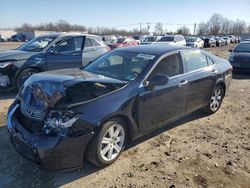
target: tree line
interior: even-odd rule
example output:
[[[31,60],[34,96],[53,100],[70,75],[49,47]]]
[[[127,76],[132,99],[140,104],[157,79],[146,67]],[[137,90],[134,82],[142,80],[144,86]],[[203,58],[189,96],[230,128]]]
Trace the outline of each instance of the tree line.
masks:
[[[38,25],[33,25],[25,23],[15,29],[17,31],[28,32],[32,32],[35,30],[62,32],[78,31],[79,32],[86,32],[90,34],[103,35],[146,35],[150,33],[150,23],[146,27],[134,28],[130,30],[113,28],[105,27],[88,27],[81,25],[71,24],[64,20],[60,20],[54,23],[51,22],[47,23],[42,23]],[[235,19],[237,20],[231,20],[226,18],[219,14],[213,14],[207,22],[203,22],[199,23],[197,28],[195,34],[201,35],[208,34],[216,35],[221,34],[236,34],[234,35],[250,34],[250,26],[243,20]],[[154,33],[158,35],[171,34],[177,34],[188,35],[193,34],[188,27],[184,25],[178,28],[175,32],[169,31],[165,28],[163,23],[159,22],[154,25]]]
[[[215,35],[222,34],[222,35],[229,34],[241,35],[244,34],[250,34],[250,25],[247,26],[247,23],[243,20],[238,19],[234,20],[231,20],[225,17],[224,17],[220,14],[213,14],[210,19],[206,22],[199,23],[198,28],[198,32],[196,33],[200,35],[207,34]]]

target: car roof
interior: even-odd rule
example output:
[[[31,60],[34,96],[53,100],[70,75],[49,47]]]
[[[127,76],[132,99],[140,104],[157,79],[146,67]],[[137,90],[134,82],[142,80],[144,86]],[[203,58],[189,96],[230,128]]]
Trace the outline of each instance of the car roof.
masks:
[[[177,46],[165,45],[159,45],[155,44],[153,45],[141,45],[126,47],[115,49],[115,51],[135,52],[139,53],[155,55],[159,56],[169,52],[176,51],[176,50],[189,49],[188,47]]]
[[[250,39],[248,40],[243,40],[243,41],[238,44],[240,44],[245,43],[243,44],[248,43],[246,44],[250,43]]]
[[[65,37],[82,36],[94,37],[97,38],[99,37],[95,35],[86,34],[74,33],[50,33],[52,34],[48,34],[39,36],[40,37],[53,37],[57,38],[58,37],[63,37],[61,38]]]

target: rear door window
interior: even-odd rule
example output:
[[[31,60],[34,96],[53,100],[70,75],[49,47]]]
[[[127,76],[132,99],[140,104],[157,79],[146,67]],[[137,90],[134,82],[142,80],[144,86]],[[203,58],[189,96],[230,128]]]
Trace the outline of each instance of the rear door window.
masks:
[[[81,37],[73,37],[75,38],[70,38],[65,40],[61,42],[54,48],[55,52],[59,53],[66,52],[71,52],[78,51],[82,50],[82,46],[83,38]]]
[[[160,74],[171,77],[178,75],[183,73],[182,61],[181,63],[179,55],[178,53],[175,54],[173,54],[166,57],[161,60],[153,71],[151,75]]]
[[[91,47],[92,45],[89,38],[86,38],[85,41],[84,47]]]
[[[89,39],[91,42],[92,46],[102,46],[94,39]]]

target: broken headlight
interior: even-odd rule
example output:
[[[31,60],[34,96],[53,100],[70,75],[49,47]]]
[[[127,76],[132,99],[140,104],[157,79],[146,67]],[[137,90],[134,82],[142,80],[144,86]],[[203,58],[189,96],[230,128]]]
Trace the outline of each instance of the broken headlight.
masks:
[[[50,111],[45,120],[45,121],[44,125],[42,129],[45,133],[46,134],[51,135],[55,135],[64,136],[69,134],[70,129],[74,123],[79,117],[79,115],[75,115],[72,111]]]

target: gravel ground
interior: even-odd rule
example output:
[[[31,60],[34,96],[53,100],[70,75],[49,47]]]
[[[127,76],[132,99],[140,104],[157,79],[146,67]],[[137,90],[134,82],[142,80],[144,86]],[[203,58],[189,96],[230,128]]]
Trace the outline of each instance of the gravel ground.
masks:
[[[127,149],[115,163],[110,166],[103,169],[99,169],[87,163],[82,169],[64,172],[48,173],[41,170],[32,163],[20,156],[12,147],[9,141],[6,126],[6,115],[8,107],[16,93],[10,93],[0,94],[0,187],[91,187],[169,187],[173,188],[192,187],[239,187],[250,188],[250,107],[249,103],[250,99],[250,75],[235,74],[228,93],[224,100],[220,110],[215,114],[210,116],[206,116],[201,112],[197,112],[171,125],[166,126],[160,130],[137,141]],[[207,50],[222,57],[227,58],[229,54],[228,49],[233,47],[233,45],[224,47],[208,49]]]

